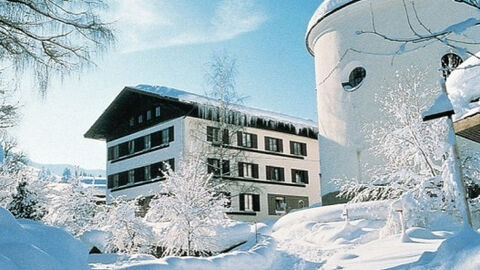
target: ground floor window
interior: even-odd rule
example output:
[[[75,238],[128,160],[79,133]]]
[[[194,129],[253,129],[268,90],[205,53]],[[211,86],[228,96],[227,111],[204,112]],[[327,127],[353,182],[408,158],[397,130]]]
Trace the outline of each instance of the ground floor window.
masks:
[[[282,215],[288,213],[290,210],[308,207],[308,197],[300,196],[296,196],[277,194],[268,194],[268,215]]]

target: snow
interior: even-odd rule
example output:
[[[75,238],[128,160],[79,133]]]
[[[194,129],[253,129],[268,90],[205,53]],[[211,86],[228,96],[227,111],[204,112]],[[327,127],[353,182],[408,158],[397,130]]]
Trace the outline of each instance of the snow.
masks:
[[[296,128],[297,130],[303,128],[311,128],[317,131],[317,124],[313,121],[290,116],[279,113],[248,107],[236,104],[232,104],[228,106],[232,111],[241,115],[232,115],[238,121],[244,121],[242,116],[246,116],[246,122],[255,121],[258,119],[262,119],[268,123],[270,120],[270,124],[274,126],[278,123],[285,123],[290,124]],[[186,103],[198,105],[201,112],[200,113],[207,115],[207,113],[215,107],[219,105],[218,101],[214,99],[180,90],[162,86],[138,85],[134,87],[128,87],[130,88],[164,97],[166,97]]]
[[[261,241],[250,249],[246,251],[235,251],[210,257],[170,257],[159,259],[155,259],[146,255],[144,258],[126,257],[115,257],[115,255],[105,254],[107,255],[97,255],[91,256],[92,269],[107,269],[130,270],[161,270],[165,269],[172,270],[181,270],[185,269],[194,270],[209,270],[213,269],[224,270],[239,270],[250,269],[253,265],[256,270],[264,270],[271,269],[275,259],[275,241],[269,237],[262,237]],[[116,262],[109,265],[108,263]]]
[[[454,120],[462,119],[480,111],[480,102],[471,102],[480,97],[480,52],[469,58],[453,71],[447,79],[446,84],[448,95],[453,106],[455,113]]]
[[[356,1],[354,0],[324,0],[320,6],[317,9],[313,16],[309,22],[307,30],[307,33],[313,28],[316,23],[331,13],[340,8],[350,3]]]
[[[113,233],[104,231],[98,230],[88,230],[90,231],[85,231],[79,238],[90,251],[93,247],[96,247],[99,251],[104,252],[105,252],[106,248],[107,248],[108,242],[112,235],[112,234]]]
[[[441,115],[445,113],[453,111],[453,107],[447,95],[447,94],[442,92],[435,100],[433,105],[427,110],[422,113],[422,117],[425,118],[423,119],[438,115]]]
[[[89,269],[87,261],[88,251],[84,245],[63,230],[45,225],[29,220],[16,220],[5,208],[0,208],[0,269],[5,270],[63,270],[67,264],[69,270],[85,270]]]
[[[375,269],[423,269],[477,269],[480,262],[480,234],[475,231],[463,228],[446,216],[437,220],[429,228],[413,227],[406,230],[404,237],[400,234],[384,234],[383,230],[385,226],[391,201],[378,201],[374,202],[358,203],[309,208],[287,214],[274,223],[258,224],[257,228],[259,240],[256,244],[254,235],[250,234],[248,242],[227,253],[209,257],[169,257],[156,259],[148,255],[138,255],[132,256],[112,254],[91,254],[90,259],[92,270],[135,270],[190,269],[194,270],[227,269],[231,270],[244,269],[268,269],[276,270],[293,269],[313,270],[350,269],[360,269],[364,270]],[[232,227],[229,237],[239,231],[245,231],[243,224]],[[348,221],[342,214],[346,213],[345,209],[348,209]],[[256,231],[253,224],[250,231]]]

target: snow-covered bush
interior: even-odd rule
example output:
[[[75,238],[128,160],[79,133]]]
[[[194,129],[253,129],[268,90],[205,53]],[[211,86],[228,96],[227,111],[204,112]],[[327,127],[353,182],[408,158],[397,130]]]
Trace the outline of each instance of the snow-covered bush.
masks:
[[[86,230],[90,229],[95,223],[95,214],[99,211],[99,207],[96,203],[93,188],[83,186],[78,180],[67,183],[49,183],[48,188],[49,192],[48,197],[48,210],[46,214],[43,218],[43,221],[47,224],[61,227],[63,228],[75,236],[78,236]]]
[[[144,219],[137,215],[139,211],[137,200],[126,200],[122,197],[117,197],[111,204],[102,206],[102,210],[97,214],[95,219],[98,229],[109,233],[110,235],[106,238],[105,252],[110,252],[127,253],[131,254],[136,253],[148,253],[153,244],[154,238],[151,227],[144,220]]]
[[[227,221],[225,211],[225,207],[226,201],[220,192],[222,185],[212,179],[212,174],[208,174],[204,165],[199,157],[180,161],[175,171],[170,168],[165,172],[166,179],[162,184],[162,188],[154,197],[150,203],[150,208],[146,216],[146,221],[167,224],[161,228],[158,238],[158,244],[165,249],[165,255],[186,253],[188,255],[207,252],[216,250],[215,245],[215,239],[217,226]]]

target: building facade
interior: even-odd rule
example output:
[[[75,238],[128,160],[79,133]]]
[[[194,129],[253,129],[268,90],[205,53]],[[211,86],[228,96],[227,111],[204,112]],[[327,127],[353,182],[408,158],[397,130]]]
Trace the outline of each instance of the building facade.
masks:
[[[178,162],[195,152],[201,151],[207,170],[226,182],[225,193],[230,200],[229,216],[235,219],[249,221],[276,218],[293,209],[305,207],[320,202],[320,179],[318,151],[317,130],[314,122],[270,112],[234,105],[229,110],[227,125],[221,126],[216,115],[219,105],[217,101],[183,91],[162,87],[143,86],[126,87],[116,98],[84,136],[88,138],[105,140],[107,147],[107,175],[108,183],[107,200],[121,195],[129,199],[141,197],[148,199],[158,190],[164,179],[162,171],[168,163],[173,170]]]
[[[387,119],[380,112],[379,104],[374,101],[386,88],[398,85],[397,71],[407,71],[411,67],[426,74],[421,87],[441,89],[438,83],[441,78],[447,76],[449,71],[457,66],[470,55],[466,51],[476,52],[480,49],[477,39],[479,33],[476,27],[463,32],[449,34],[449,39],[458,41],[459,49],[441,43],[434,39],[423,42],[404,43],[395,41],[415,37],[415,32],[425,35],[438,32],[469,18],[479,18],[478,9],[452,0],[415,0],[411,1],[393,0],[362,0],[336,1],[324,0],[312,18],[307,30],[306,43],[308,51],[314,56],[318,110],[319,142],[322,177],[322,195],[334,192],[339,188],[330,183],[332,179],[351,178],[368,182],[368,165],[382,163],[369,150],[371,146],[362,130],[364,126]],[[464,142],[468,147],[479,148],[470,143]]]

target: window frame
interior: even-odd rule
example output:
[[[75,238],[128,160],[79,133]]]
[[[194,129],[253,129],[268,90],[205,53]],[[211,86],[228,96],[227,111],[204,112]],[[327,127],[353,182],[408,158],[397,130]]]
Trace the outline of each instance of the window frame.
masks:
[[[272,166],[266,166],[266,179],[270,181],[285,182],[285,172],[284,168],[280,167]]]
[[[283,151],[283,140],[279,138],[269,137],[270,136],[265,136],[265,150],[275,152],[282,153]]]
[[[128,171],[128,177],[127,184],[129,184],[130,185],[135,183],[135,170],[133,169],[129,170]]]

